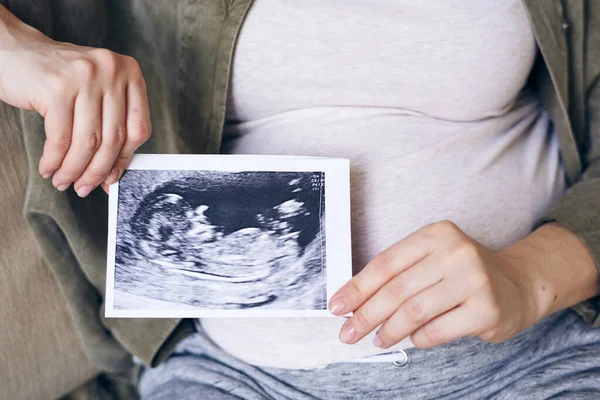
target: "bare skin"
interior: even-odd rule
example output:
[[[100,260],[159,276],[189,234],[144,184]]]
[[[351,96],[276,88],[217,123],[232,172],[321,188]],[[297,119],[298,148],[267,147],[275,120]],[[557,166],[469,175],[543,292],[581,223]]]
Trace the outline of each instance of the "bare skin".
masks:
[[[501,252],[492,252],[468,236],[450,221],[443,221],[423,228],[395,244],[375,257],[364,269],[332,296],[329,309],[338,316],[354,311],[341,329],[340,340],[350,344],[355,343],[381,325],[373,342],[377,347],[388,348],[410,335],[413,343],[420,348],[428,348],[465,336],[476,336],[485,341],[495,343],[505,341],[548,315],[576,304],[600,293],[600,280],[594,261],[584,245],[575,234],[555,222],[544,225],[519,242]]]
[[[548,315],[600,294],[600,280],[594,261],[584,244],[574,233],[556,223],[546,224],[516,244],[498,253],[490,251],[467,235],[451,222],[444,221],[424,227],[381,253],[331,298],[330,309],[336,316],[354,312],[342,328],[340,340],[354,344],[380,325],[374,344],[385,349],[410,335],[414,345],[423,348],[435,346],[463,336],[476,336],[489,342],[500,342],[510,338]],[[38,31],[24,24],[0,5],[0,100],[19,108],[37,111],[45,118],[46,141],[38,172],[45,178],[51,178],[57,190],[65,190],[72,184],[82,198],[100,184],[104,188],[118,180],[131,159],[133,152],[150,137],[151,129],[145,83],[138,65],[133,58],[102,50],[53,41]]]
[[[79,196],[84,197],[100,184],[105,188],[119,179],[136,149],[150,137],[151,128],[145,82],[138,64],[132,57],[117,54],[108,50],[85,47],[54,41],[35,29],[21,22],[0,5],[0,100],[19,108],[36,111],[45,118],[46,140],[43,153],[39,163],[39,173],[46,179],[52,177],[52,183],[58,190],[65,191],[72,183]]]

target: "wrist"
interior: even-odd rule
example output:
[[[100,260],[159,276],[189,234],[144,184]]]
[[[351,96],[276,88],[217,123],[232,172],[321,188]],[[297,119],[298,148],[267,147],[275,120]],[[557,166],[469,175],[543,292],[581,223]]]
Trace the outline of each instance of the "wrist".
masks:
[[[593,258],[584,243],[572,232],[558,223],[547,223],[523,239],[500,253],[510,260],[510,268],[515,270],[519,275],[524,289],[534,305],[539,320],[553,313],[570,307],[578,303],[600,294],[600,277]]]
[[[556,290],[552,282],[548,280],[538,267],[539,258],[534,255],[538,252],[527,242],[519,242],[499,253],[504,262],[504,271],[511,281],[520,289],[521,311],[523,315],[523,329],[544,318],[552,313],[554,298]]]

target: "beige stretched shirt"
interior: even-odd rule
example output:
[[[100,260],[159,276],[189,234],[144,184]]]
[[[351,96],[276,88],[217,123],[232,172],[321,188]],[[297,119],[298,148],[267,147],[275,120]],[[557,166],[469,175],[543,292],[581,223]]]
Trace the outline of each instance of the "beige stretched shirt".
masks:
[[[354,271],[358,271],[379,252],[425,224],[444,219],[455,221],[464,231],[493,250],[500,250],[528,234],[534,223],[565,187],[556,138],[537,100],[523,88],[536,56],[536,44],[522,4],[517,0],[498,2],[494,0],[474,1],[422,2],[389,0],[378,2],[376,7],[356,0],[339,4],[319,1],[285,2],[258,0],[252,7],[241,31],[234,57],[223,153],[278,154],[343,157],[351,159],[352,229]],[[307,368],[382,352],[368,338],[350,347],[337,340],[341,319],[206,319],[201,321],[203,328],[218,345],[249,363],[274,367]]]

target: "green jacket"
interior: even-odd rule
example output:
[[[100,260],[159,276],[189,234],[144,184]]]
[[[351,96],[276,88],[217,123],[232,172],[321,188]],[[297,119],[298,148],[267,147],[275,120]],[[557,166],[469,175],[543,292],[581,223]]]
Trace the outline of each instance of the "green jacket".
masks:
[[[17,16],[57,39],[94,46],[103,46],[136,57],[141,64],[147,83],[153,123],[153,137],[139,152],[178,153],[213,153],[219,150],[225,117],[226,97],[233,51],[238,32],[252,0],[191,0],[175,2],[168,0],[142,2],[131,0],[1,0]],[[41,249],[68,299],[71,313],[91,360],[104,370],[119,371],[130,366],[132,353],[147,365],[157,365],[168,356],[176,343],[193,330],[190,320],[162,319],[104,319],[103,314],[103,297],[105,289],[107,213],[107,197],[98,190],[83,201],[71,190],[61,194],[39,176],[37,167],[44,141],[43,121],[36,113],[22,112],[22,125],[29,161],[29,188],[24,213],[36,235]],[[524,0],[542,56],[536,62],[531,79],[551,117],[560,140],[561,153],[571,187],[538,223],[557,221],[577,233],[590,250],[596,263],[600,268],[600,0]],[[600,309],[597,299],[577,305],[574,309],[592,326],[600,326]]]

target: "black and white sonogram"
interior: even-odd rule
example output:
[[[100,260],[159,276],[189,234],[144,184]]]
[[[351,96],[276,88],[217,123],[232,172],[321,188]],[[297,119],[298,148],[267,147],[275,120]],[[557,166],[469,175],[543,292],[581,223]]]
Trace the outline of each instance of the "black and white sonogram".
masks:
[[[227,171],[219,170],[147,169],[128,169],[118,184],[114,246],[114,271],[110,274],[112,309],[116,312],[127,310],[188,310],[184,312],[149,314],[139,316],[200,316],[189,310],[235,310],[239,311],[266,310],[324,311],[327,307],[328,293],[326,218],[326,181],[328,177],[326,171]]]

